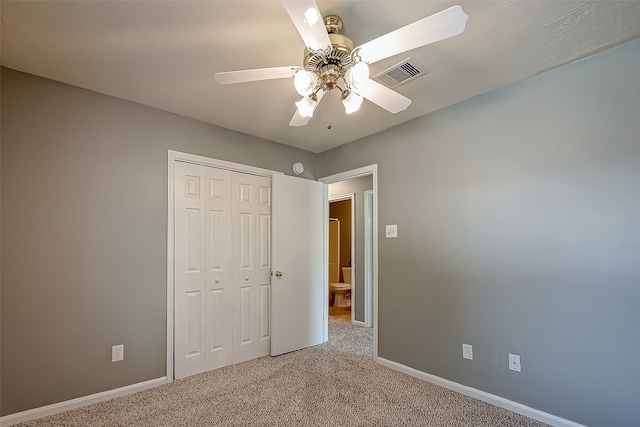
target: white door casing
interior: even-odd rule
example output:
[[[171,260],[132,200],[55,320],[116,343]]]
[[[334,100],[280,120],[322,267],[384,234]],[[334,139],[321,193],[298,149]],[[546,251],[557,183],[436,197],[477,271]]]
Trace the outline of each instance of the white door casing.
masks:
[[[365,248],[364,266],[365,284],[364,288],[365,292],[365,327],[373,327],[373,238],[374,229],[373,222],[373,190],[364,191],[365,198],[364,203],[364,220],[365,236],[364,240]]]
[[[372,310],[373,336],[373,355],[374,361],[378,361],[378,269],[378,259],[377,255],[378,251],[378,204],[377,199],[378,189],[377,168],[377,164],[370,165],[320,178],[319,181],[325,184],[330,184],[364,176],[371,175],[373,179],[373,188],[372,192],[373,200],[372,225],[373,229],[372,241],[372,273],[373,277],[372,284],[372,300],[369,305]],[[369,317],[366,312],[370,308],[365,305],[365,318]],[[328,201],[325,205],[328,210]]]
[[[327,266],[325,242],[327,231],[328,216],[325,209],[326,201],[326,186],[316,181],[312,181],[275,174],[272,181],[273,201],[272,211],[273,247],[272,309],[271,314],[272,322],[271,355],[273,356],[297,350],[324,342],[327,296]]]

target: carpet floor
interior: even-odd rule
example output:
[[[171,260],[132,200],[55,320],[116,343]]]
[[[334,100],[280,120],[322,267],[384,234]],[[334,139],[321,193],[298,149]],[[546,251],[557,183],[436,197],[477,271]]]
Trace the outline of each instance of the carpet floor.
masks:
[[[372,358],[372,330],[355,326],[346,320],[330,318],[330,340],[325,344],[275,357],[267,356],[183,379],[155,388],[24,423],[19,426],[155,426],[421,426],[512,426],[541,427],[545,424],[376,364]]]

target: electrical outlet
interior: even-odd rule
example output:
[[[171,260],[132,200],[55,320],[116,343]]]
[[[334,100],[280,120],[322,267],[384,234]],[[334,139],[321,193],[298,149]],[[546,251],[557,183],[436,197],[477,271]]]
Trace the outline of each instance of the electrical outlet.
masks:
[[[119,345],[112,346],[112,362],[122,361],[124,358],[124,345],[123,344]]]
[[[517,372],[521,372],[521,364],[520,357],[519,355],[509,354],[509,369]]]
[[[472,345],[466,344],[462,344],[463,353],[463,357],[464,359],[473,360],[473,354]]]

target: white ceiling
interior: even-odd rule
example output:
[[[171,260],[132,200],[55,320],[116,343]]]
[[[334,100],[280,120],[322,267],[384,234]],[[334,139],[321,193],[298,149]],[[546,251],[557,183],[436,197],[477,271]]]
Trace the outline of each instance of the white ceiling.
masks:
[[[640,36],[640,1],[318,1],[320,12],[340,15],[344,22],[343,33],[358,45],[455,4],[460,4],[469,16],[467,28],[461,35],[372,64],[372,76],[407,58],[426,67],[427,75],[398,87],[397,91],[414,100],[406,111],[393,115],[366,100],[358,112],[347,117],[335,94],[327,103],[326,95],[308,126],[296,128],[287,125],[296,109],[294,104],[299,98],[290,79],[273,80],[222,86],[213,80],[214,72],[301,64],[304,45],[280,1],[117,1],[40,2],[3,0],[1,4],[2,22],[2,65],[33,74],[161,109],[274,141],[315,152],[321,152],[586,56]]]

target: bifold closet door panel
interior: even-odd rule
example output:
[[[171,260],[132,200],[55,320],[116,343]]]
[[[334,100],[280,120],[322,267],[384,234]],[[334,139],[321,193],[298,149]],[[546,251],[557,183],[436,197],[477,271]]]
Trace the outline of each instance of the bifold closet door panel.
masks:
[[[233,272],[233,286],[234,290],[233,311],[233,359],[234,363],[248,360],[254,357],[254,349],[256,340],[254,327],[256,312],[255,274],[256,270],[255,255],[255,242],[256,238],[255,225],[255,206],[256,202],[255,177],[247,174],[233,173],[232,178],[232,206],[233,218],[232,222]]]
[[[232,244],[232,171],[223,170],[205,167],[205,194],[206,216],[205,220],[206,266],[206,370],[216,369],[233,363],[233,333],[232,329],[233,297],[233,282],[232,253],[230,249]]]
[[[204,371],[206,359],[205,340],[206,321],[205,284],[205,240],[204,232],[205,226],[204,167],[176,162],[175,167],[175,333],[175,378],[181,378]]]
[[[270,320],[271,296],[271,178],[255,177],[257,195],[256,204],[256,281],[257,315],[255,321],[255,328],[257,335],[256,353],[254,357],[270,354],[271,330]]]
[[[232,179],[233,245],[234,286],[233,321],[233,358],[234,364],[270,353],[270,269],[271,265],[270,228],[270,206],[271,202],[270,179],[241,173],[233,173]]]

